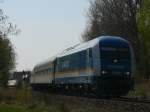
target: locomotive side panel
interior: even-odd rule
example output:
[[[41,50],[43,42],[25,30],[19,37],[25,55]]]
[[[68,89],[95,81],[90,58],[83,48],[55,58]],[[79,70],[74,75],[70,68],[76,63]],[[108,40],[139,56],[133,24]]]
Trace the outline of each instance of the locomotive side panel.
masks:
[[[82,51],[68,55],[57,59],[57,65],[56,69],[57,68],[55,76],[55,83],[58,84],[84,84],[89,83],[90,78],[88,77],[91,76],[93,74],[93,70],[91,68],[89,62],[90,64],[89,59],[91,58],[88,58],[89,54],[87,51],[89,50],[85,50],[83,51]]]

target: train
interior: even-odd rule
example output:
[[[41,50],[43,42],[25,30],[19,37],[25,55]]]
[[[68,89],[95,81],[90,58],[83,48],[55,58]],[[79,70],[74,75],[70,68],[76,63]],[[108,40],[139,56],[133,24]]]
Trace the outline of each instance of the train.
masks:
[[[122,96],[126,95],[129,91],[133,89],[134,85],[134,79],[133,75],[134,71],[134,56],[133,49],[129,41],[126,40],[121,37],[115,36],[101,36],[92,40],[78,44],[72,47],[68,48],[49,59],[48,60],[38,64],[35,66],[32,72],[31,77],[30,83],[33,89],[38,90],[50,89],[54,88],[58,90],[71,91],[75,93],[80,91],[82,94],[86,93],[90,93],[95,94],[99,96],[103,95],[114,96]]]

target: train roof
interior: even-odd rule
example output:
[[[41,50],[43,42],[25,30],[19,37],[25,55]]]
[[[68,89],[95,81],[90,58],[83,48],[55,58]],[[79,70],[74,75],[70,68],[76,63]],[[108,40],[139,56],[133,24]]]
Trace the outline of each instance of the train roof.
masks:
[[[61,57],[72,54],[78,52],[88,49],[93,47],[99,43],[100,42],[102,44],[109,43],[107,44],[112,43],[116,44],[116,39],[118,43],[119,42],[123,42],[127,43],[128,42],[124,39],[120,37],[114,36],[101,36],[99,37],[94,39],[86,42],[84,42],[80,44],[78,44],[72,47],[68,48],[59,54],[58,53],[57,57]]]
[[[89,48],[91,48],[95,46],[99,41],[98,42],[99,38],[97,38],[86,42],[84,42],[80,44],[78,44],[72,47],[66,49],[57,55],[57,57],[61,57],[72,54],[78,52],[85,50]]]
[[[60,53],[56,55],[53,57],[52,57],[45,61],[41,63],[40,63],[34,67],[37,68],[49,64],[55,60],[57,58],[65,56],[78,52],[91,48],[98,44],[99,42],[103,43],[108,42],[113,42],[113,40],[116,40],[122,42],[128,43],[129,42],[124,39],[120,37],[116,36],[101,36],[99,37],[94,39],[86,42],[84,42],[80,44],[78,44],[72,47],[66,49]]]
[[[38,64],[34,67],[34,71],[35,70],[42,67],[45,68],[49,65],[53,63],[52,62],[56,59],[56,56],[54,56]]]

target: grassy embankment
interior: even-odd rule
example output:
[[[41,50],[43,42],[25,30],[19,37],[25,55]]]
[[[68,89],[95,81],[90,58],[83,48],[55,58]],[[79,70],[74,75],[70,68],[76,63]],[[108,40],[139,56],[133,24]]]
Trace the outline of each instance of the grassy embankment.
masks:
[[[67,100],[59,98],[58,99],[55,95],[53,96],[52,96],[51,100],[48,99],[44,96],[40,98],[37,98],[32,95],[31,89],[23,85],[20,89],[13,89],[15,88],[9,89],[0,89],[0,112],[68,112],[72,111],[79,112],[96,112],[100,111],[105,112],[109,112],[113,111],[120,112],[118,111],[124,111],[124,109],[122,110],[122,105],[120,109],[118,105],[117,109],[116,106],[117,105],[119,104],[114,104],[102,102],[102,104],[97,104],[99,105],[92,104],[85,101],[81,102],[79,102],[75,99],[71,100]],[[129,92],[128,96],[144,98],[149,98],[150,96],[150,81],[143,81],[135,85],[135,91],[133,91]],[[128,109],[128,106],[125,108]],[[121,105],[120,103],[119,105]],[[136,106],[135,108],[137,108]]]
[[[2,89],[1,87],[0,92],[0,112],[69,112],[68,109],[69,108],[66,108],[65,104],[61,103],[55,104],[57,103],[46,103],[47,98],[46,100],[44,97],[44,96],[40,98],[34,98],[34,96],[32,94],[31,89],[25,86],[22,86],[24,87],[18,89],[14,88],[8,88]]]

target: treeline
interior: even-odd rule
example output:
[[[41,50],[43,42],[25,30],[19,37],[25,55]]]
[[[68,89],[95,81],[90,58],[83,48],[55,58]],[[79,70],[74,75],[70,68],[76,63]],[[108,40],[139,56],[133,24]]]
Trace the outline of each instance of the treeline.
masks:
[[[2,9],[0,9],[0,88],[3,87],[5,87],[7,84],[8,78],[11,71],[15,66],[15,53],[12,45],[8,37],[8,36],[13,34],[17,34],[19,30],[16,29],[18,28],[8,21],[8,18],[4,13]]]
[[[140,77],[147,78],[149,78],[150,74],[150,0],[93,0],[90,1],[90,6],[87,14],[88,18],[87,25],[85,30],[82,35],[83,41],[87,41],[102,35],[111,35],[120,36],[130,41],[134,49],[135,58],[136,66],[136,75],[140,75]]]

